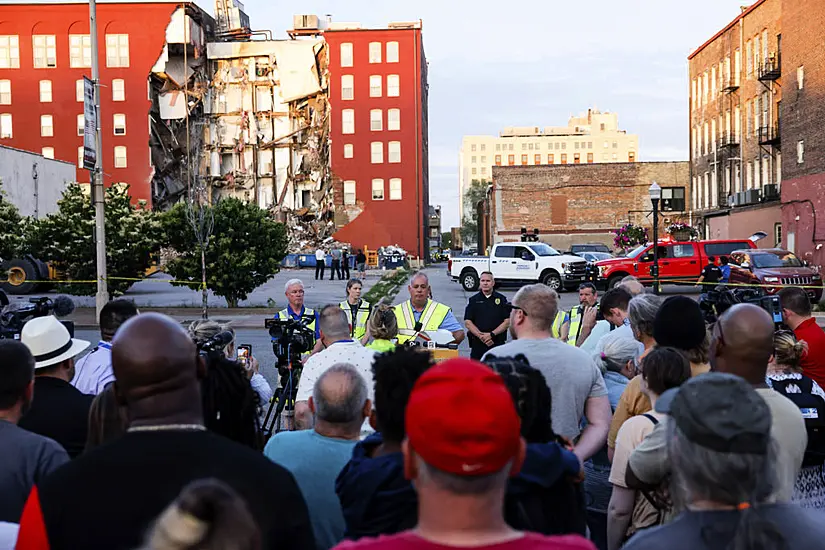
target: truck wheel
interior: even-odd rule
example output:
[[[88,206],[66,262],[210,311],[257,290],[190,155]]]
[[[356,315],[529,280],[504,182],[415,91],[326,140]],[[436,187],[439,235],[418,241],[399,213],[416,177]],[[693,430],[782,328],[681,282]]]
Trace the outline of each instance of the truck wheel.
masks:
[[[9,294],[18,295],[24,295],[33,292],[37,286],[39,279],[36,266],[27,260],[19,259],[14,259],[3,263],[3,270],[7,275],[7,281],[0,283],[0,287]]]
[[[608,280],[608,284],[607,286],[608,290],[614,289],[615,288],[620,284],[624,277],[619,275],[613,277]]]
[[[471,292],[476,291],[479,287],[480,280],[476,273],[472,271],[467,271],[461,275],[461,284],[465,291]]]
[[[562,289],[562,282],[560,276],[553,272],[543,275],[541,282],[545,285],[554,290],[558,292]]]

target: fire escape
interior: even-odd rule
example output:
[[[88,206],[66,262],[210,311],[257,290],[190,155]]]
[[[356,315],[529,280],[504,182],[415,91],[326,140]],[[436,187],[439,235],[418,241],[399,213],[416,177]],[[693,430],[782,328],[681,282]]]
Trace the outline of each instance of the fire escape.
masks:
[[[720,206],[726,206],[730,207],[736,205],[733,192],[737,175],[741,170],[741,151],[740,129],[738,121],[735,116],[735,107],[739,105],[740,75],[732,72],[728,61],[725,68],[725,84],[721,91],[727,99],[728,107],[725,119],[725,129],[721,134],[716,158],[713,164],[714,170],[718,172],[720,165],[722,168],[717,187],[717,199]]]
[[[763,111],[761,124],[758,128],[758,142],[761,149],[771,160],[767,178],[763,178],[762,185],[761,202],[778,200],[780,195],[777,173],[777,159],[781,157],[781,123],[779,115],[780,102],[774,101],[778,88],[782,88],[779,82],[781,78],[781,49],[776,53],[771,53],[759,68],[758,79],[769,92],[771,110]],[[781,46],[781,35],[778,42]]]

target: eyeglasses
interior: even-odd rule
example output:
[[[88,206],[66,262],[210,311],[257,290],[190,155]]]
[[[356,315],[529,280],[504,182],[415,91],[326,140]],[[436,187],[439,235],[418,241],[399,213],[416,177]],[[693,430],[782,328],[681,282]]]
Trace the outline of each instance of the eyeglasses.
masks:
[[[512,304],[508,304],[511,312],[516,310],[520,310],[525,317],[529,314],[522,308],[518,306]]]

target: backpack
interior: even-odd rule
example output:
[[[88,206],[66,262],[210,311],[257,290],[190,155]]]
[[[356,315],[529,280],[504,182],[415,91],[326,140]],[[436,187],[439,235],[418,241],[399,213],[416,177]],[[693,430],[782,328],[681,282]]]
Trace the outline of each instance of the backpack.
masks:
[[[770,387],[792,401],[800,410],[805,421],[808,441],[803,461],[803,467],[825,464],[825,399],[820,395],[814,393],[814,381],[807,376],[795,374],[789,375],[779,375],[775,378],[768,378],[767,382]]]

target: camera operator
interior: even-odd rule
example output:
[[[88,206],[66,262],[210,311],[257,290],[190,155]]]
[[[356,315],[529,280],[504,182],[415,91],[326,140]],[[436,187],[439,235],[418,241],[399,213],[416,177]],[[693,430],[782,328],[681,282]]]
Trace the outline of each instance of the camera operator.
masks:
[[[312,321],[306,325],[310,329],[314,332],[314,339],[311,346],[311,353],[316,353],[322,349],[320,340],[319,319],[318,312],[310,308],[306,308],[304,304],[305,291],[303,282],[299,279],[290,279],[285,285],[285,293],[288,303],[287,307],[282,310],[276,315],[276,319],[284,321],[291,319],[297,321],[312,318]]]
[[[259,429],[259,409],[271,399],[272,392],[270,386],[258,372],[258,363],[252,356],[248,359],[248,367],[230,358],[234,355],[234,331],[213,321],[197,321],[190,325],[188,331],[191,338],[195,342],[206,365],[205,375],[201,382],[201,390],[206,428],[244,445],[257,449],[261,448]]]

